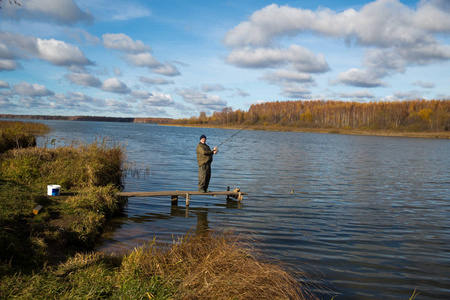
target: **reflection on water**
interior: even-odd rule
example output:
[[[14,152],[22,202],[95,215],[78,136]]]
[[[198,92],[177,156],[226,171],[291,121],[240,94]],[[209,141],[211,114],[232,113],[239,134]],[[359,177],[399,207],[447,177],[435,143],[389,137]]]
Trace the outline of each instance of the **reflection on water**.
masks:
[[[409,299],[415,288],[420,294],[419,299],[446,299],[450,294],[450,158],[450,143],[446,140],[351,136],[303,133],[243,131],[222,146],[212,165],[211,190],[224,190],[229,186],[249,193],[240,206],[236,201],[227,202],[224,197],[192,196],[188,210],[180,198],[178,206],[171,206],[170,197],[130,198],[123,217],[114,220],[99,249],[103,251],[128,251],[155,237],[162,242],[171,242],[174,238],[191,230],[230,227],[239,232],[250,232],[266,245],[264,249],[283,261],[291,263],[320,276],[324,284],[340,299]],[[49,121],[57,137],[73,136],[89,141],[98,136],[107,136],[126,143],[128,159],[136,163],[136,169],[149,170],[147,176],[126,176],[124,191],[197,190],[197,171],[195,148],[201,134],[207,134],[209,146],[215,146],[237,131],[232,130],[184,128],[136,124]]]

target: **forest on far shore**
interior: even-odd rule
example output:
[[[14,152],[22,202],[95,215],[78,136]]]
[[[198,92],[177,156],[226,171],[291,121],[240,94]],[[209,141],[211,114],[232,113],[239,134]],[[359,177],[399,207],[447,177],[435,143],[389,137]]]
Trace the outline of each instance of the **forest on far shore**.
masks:
[[[186,119],[173,120],[171,123],[183,125],[207,124],[214,125],[251,125],[274,126],[283,126],[303,128],[319,128],[389,130],[409,131],[414,132],[427,131],[436,132],[450,130],[450,100],[418,100],[362,103],[358,102],[334,101],[329,100],[303,101],[298,101],[285,101],[267,102],[251,105],[248,111],[236,110],[226,107],[219,112],[214,112],[211,116],[207,116],[205,112],[201,112],[199,116]]]

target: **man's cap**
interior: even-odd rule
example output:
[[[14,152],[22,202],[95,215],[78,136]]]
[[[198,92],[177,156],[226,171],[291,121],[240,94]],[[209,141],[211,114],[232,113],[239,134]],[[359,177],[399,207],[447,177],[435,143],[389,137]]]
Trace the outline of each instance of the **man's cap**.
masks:
[[[206,139],[206,136],[205,135],[201,135],[200,138],[200,140],[204,138]]]

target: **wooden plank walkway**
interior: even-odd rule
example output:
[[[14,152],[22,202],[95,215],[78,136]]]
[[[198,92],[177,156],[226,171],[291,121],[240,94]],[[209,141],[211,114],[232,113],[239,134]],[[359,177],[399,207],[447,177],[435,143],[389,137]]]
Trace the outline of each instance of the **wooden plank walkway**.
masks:
[[[186,197],[186,206],[189,206],[189,202],[192,195],[208,195],[213,196],[222,195],[227,196],[227,200],[231,197],[239,201],[243,201],[243,196],[248,194],[240,191],[240,189],[236,189],[232,191],[229,190],[225,191],[213,191],[204,193],[197,191],[164,191],[142,192],[121,192],[117,193],[118,196],[129,197],[148,197],[167,196],[171,196],[172,205],[178,205],[178,197]]]

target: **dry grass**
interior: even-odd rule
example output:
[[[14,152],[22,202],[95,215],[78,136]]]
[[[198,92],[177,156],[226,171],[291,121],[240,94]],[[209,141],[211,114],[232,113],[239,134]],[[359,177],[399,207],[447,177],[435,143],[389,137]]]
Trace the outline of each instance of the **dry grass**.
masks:
[[[175,286],[174,299],[315,299],[314,295],[308,291],[306,284],[302,284],[296,278],[306,275],[296,272],[295,276],[279,263],[258,258],[260,254],[246,242],[230,233],[222,232],[209,232],[209,234],[197,236],[188,234],[182,239],[172,245],[167,245],[161,248],[152,243],[136,250],[123,260],[121,272],[125,277],[134,274],[144,277],[160,276],[170,285]]]
[[[125,159],[125,152],[122,145],[113,143],[106,139],[96,141],[90,144],[75,143],[69,146],[55,148],[53,149],[36,147],[23,149],[13,149],[3,154],[1,165],[0,176],[7,180],[11,180],[22,184],[38,186],[43,189],[49,184],[60,184],[65,191],[75,188],[98,186],[105,186],[110,183],[120,186],[122,173],[121,170],[122,164]]]
[[[309,290],[306,285],[299,282],[296,278],[307,278],[302,272],[291,273],[281,263],[260,259],[261,255],[251,247],[249,243],[229,232],[221,232],[210,232],[209,235],[196,236],[189,234],[172,244],[159,247],[154,241],[135,250],[127,256],[115,256],[97,252],[76,254],[66,262],[54,267],[44,267],[41,272],[34,274],[18,274],[4,278],[0,283],[0,298],[37,299],[253,299],[318,299]]]
[[[14,121],[0,121],[0,154],[10,149],[17,148],[24,148],[34,146],[36,145],[36,136],[44,135],[50,131],[49,127],[45,125],[37,123]]]
[[[103,225],[108,218],[120,213],[125,203],[125,199],[115,196],[121,185],[122,174],[121,169],[125,155],[123,146],[102,139],[91,144],[75,143],[69,146],[50,149],[34,147],[24,148],[14,148],[0,154],[0,273],[9,273],[18,270],[28,271],[47,262],[52,263],[63,259],[66,254],[74,251],[79,247],[92,248],[103,229]],[[49,198],[46,194],[48,184],[61,184],[61,196]],[[33,215],[33,208],[40,204],[43,208],[37,215]]]

